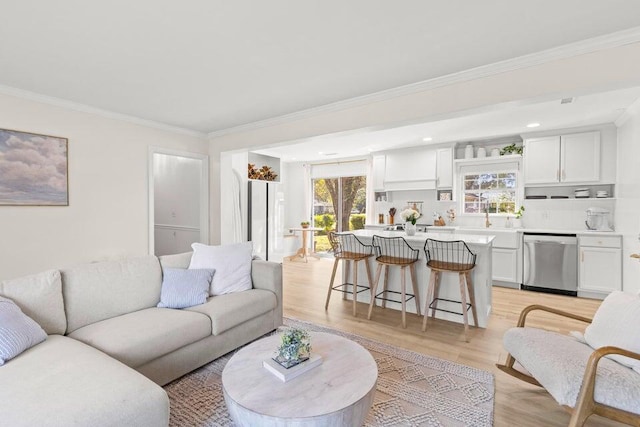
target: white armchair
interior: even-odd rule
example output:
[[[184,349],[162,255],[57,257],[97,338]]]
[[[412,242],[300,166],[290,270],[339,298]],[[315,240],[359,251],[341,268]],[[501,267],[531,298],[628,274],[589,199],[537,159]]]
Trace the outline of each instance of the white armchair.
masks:
[[[506,332],[504,338],[504,347],[509,353],[505,364],[495,365],[501,370],[519,379],[546,389],[559,404],[572,413],[569,427],[582,426],[590,415],[595,414],[640,427],[640,322],[640,296],[632,294],[616,292],[607,297],[592,319],[539,305],[529,306],[522,311],[517,326]],[[535,328],[525,327],[526,316],[536,309],[592,324],[586,329],[584,339]],[[513,367],[516,362],[524,368],[526,373]]]

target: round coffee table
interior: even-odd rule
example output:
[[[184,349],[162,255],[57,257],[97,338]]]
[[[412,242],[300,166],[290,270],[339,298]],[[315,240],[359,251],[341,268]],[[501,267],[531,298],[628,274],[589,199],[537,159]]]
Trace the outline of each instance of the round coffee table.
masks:
[[[345,338],[327,333],[311,332],[312,354],[320,354],[324,360],[322,364],[285,383],[264,368],[263,361],[273,356],[280,342],[280,334],[261,339],[242,349],[229,360],[222,373],[224,397],[231,416],[235,423],[241,426],[322,426],[333,425],[361,427],[373,402],[378,372],[376,362],[368,351],[358,344]]]

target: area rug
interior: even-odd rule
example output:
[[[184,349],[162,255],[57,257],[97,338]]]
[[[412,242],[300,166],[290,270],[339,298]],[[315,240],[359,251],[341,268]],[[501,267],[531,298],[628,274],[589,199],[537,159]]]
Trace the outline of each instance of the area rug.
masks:
[[[290,327],[300,327],[308,330],[332,333],[357,342],[368,350],[377,362],[379,373],[374,404],[365,421],[365,426],[493,426],[494,382],[493,373],[410,351],[355,335],[297,320],[285,319],[285,325],[280,330]],[[223,398],[221,375],[227,361],[233,356],[232,352],[165,386],[171,404],[170,427],[199,426],[233,426]]]

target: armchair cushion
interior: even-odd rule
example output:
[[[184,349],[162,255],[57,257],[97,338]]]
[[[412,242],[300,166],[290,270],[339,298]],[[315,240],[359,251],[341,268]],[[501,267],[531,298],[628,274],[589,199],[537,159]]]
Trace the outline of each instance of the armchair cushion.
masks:
[[[581,388],[587,362],[594,349],[572,337],[540,329],[523,327],[525,328],[512,328],[504,334],[504,347],[554,398],[559,404],[574,407]],[[640,374],[629,368],[606,358],[602,358],[598,365],[595,387],[595,401],[607,405],[640,415]]]
[[[616,291],[606,297],[596,312],[592,322],[585,330],[584,339],[594,349],[607,346],[615,346],[636,353],[640,353],[640,308],[640,295]],[[640,361],[619,355],[609,355],[608,357],[640,373]]]

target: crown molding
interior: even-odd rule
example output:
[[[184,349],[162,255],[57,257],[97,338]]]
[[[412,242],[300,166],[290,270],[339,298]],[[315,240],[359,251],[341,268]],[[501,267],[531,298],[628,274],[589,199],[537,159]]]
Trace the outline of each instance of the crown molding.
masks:
[[[102,109],[79,103],[15,88],[8,86],[0,85],[0,93],[20,98],[69,109],[75,111],[98,115],[106,118],[128,122],[134,124],[156,129],[180,134],[202,138],[206,138],[207,134],[193,130],[170,125],[146,119]]]
[[[615,124],[618,128],[622,126],[630,119],[635,116],[640,116],[640,98],[638,98],[621,114],[619,118],[615,120]]]
[[[534,53],[477,67],[431,79],[336,102],[284,115],[207,133],[208,138],[215,138],[230,134],[249,131],[312,117],[320,114],[339,111],[345,109],[388,100],[398,97],[412,94],[454,84],[539,65],[549,62],[559,60],[634,43],[640,42],[640,27],[634,27],[629,29],[560,46]]]

